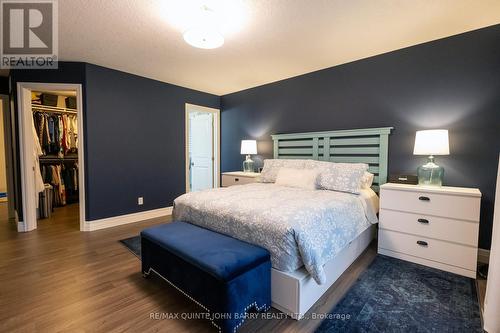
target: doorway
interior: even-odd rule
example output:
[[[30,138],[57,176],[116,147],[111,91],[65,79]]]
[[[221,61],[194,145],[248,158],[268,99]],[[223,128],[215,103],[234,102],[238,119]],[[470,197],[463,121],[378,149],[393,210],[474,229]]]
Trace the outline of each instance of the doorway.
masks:
[[[219,173],[220,149],[219,145],[220,137],[220,110],[191,104],[186,104],[186,192],[197,191],[217,187],[219,187]]]
[[[39,223],[54,223],[53,215],[58,214],[57,206],[62,219],[71,223],[79,223],[78,227],[80,231],[85,231],[84,153],[82,88],[80,84],[18,83],[17,84],[17,106],[19,119],[22,203],[23,220],[18,222],[18,232],[24,232],[36,229]]]
[[[15,209],[15,203],[14,168],[15,170],[13,144],[14,140],[13,135],[13,125],[9,95],[0,95],[0,101],[1,117],[0,122],[2,122],[2,134],[0,138],[3,142],[1,144],[3,147],[0,158],[1,159],[0,166],[5,173],[5,184],[3,181],[3,174],[2,177],[0,193],[0,202],[4,202],[7,201],[8,220],[17,221]]]
[[[6,135],[4,127],[4,123],[3,119],[5,119],[4,112],[8,111],[3,109],[3,103],[0,103],[0,202],[7,202],[8,198],[7,197],[7,178],[6,155],[6,150],[5,141]]]

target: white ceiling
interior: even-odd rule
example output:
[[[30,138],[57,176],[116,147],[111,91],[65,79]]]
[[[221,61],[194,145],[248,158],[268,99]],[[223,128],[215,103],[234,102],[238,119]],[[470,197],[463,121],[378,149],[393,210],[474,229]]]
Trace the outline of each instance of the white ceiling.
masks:
[[[247,20],[240,31],[226,36],[225,44],[221,48],[210,50],[196,49],[186,44],[182,37],[182,32],[168,20],[169,13],[168,4],[176,0],[59,0],[59,57],[63,60],[88,62],[203,91],[221,95],[394,50],[495,24],[500,23],[500,0],[413,0],[409,1],[373,0],[243,0],[247,10]]]

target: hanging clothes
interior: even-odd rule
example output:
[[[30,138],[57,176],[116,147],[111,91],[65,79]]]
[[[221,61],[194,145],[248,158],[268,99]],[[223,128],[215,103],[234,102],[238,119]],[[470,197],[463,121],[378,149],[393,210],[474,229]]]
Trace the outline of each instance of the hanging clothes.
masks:
[[[41,112],[34,112],[33,119],[36,132],[36,136],[38,139],[44,155],[55,155],[61,157],[70,153],[74,154],[77,153],[78,141],[78,124],[76,115],[64,115]]]
[[[63,133],[61,143],[62,148],[65,155],[67,154],[70,148],[69,141],[69,137],[68,133],[69,127],[69,123],[68,116],[64,114],[63,116],[62,114],[63,128]]]
[[[34,144],[33,156],[35,161],[35,184],[36,192],[39,193],[44,191],[45,187],[44,186],[44,182],[41,173],[40,167],[39,156],[43,155],[43,154],[34,124],[33,123],[32,130],[33,130]],[[38,199],[37,201],[37,209],[38,207]]]
[[[61,115],[59,115],[57,116],[58,120],[58,148],[58,154],[61,158],[64,154],[64,150],[62,146],[62,143],[64,132],[63,120]]]
[[[57,154],[58,148],[58,144],[56,134],[56,121],[57,117],[55,116],[49,115],[48,118],[49,139],[50,141],[48,150],[50,154]]]
[[[36,160],[35,177],[37,191],[44,192],[46,183],[52,186],[52,196],[54,206],[63,206],[69,203],[78,202],[79,198],[78,192],[79,188],[78,179],[78,164],[74,157],[78,150],[78,122],[77,115],[57,109],[53,110],[42,106],[38,107],[33,106],[33,134],[35,142],[34,148],[34,152]],[[68,156],[69,152],[73,155]]]
[[[44,122],[45,118],[43,114],[38,112],[37,111],[34,115],[34,125],[36,128],[37,136],[40,147],[43,139]]]
[[[61,175],[63,182],[65,190],[65,197],[67,203],[77,202],[79,197],[78,196],[78,179],[77,181],[78,175],[77,166],[76,164],[73,166],[64,166],[61,171]]]
[[[35,130],[36,134],[35,136],[38,138],[38,142],[42,150],[43,154],[46,154],[49,142],[48,132],[48,128],[46,123],[48,118],[47,118],[46,114],[38,112],[36,112],[33,117]]]
[[[59,164],[48,164],[42,166],[42,173],[45,183],[52,185],[54,193],[53,197],[55,206],[63,206],[69,203],[78,202],[78,163],[61,163]]]
[[[72,152],[76,152],[78,144],[77,139],[78,133],[77,120],[77,116],[75,115],[69,115],[68,117],[69,127],[68,125],[69,141],[69,148],[70,148]]]
[[[44,134],[42,143],[46,150],[46,153],[50,153],[50,142],[51,144],[49,132],[48,120],[49,116],[46,114],[44,114],[44,119],[45,117],[44,124]]]

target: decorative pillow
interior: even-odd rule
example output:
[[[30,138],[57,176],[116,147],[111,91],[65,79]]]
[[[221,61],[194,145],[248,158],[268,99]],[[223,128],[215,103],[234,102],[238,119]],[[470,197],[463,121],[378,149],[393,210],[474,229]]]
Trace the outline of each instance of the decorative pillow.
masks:
[[[276,178],[280,168],[284,167],[288,168],[297,169],[303,169],[304,167],[305,160],[297,160],[289,159],[291,160],[283,159],[265,159],[263,169],[260,176],[260,181],[264,183],[272,183],[276,181]]]
[[[311,160],[307,160],[303,168],[310,169],[316,169],[319,171],[318,180],[318,187],[324,189],[359,194],[361,187],[361,183],[364,173],[368,169],[368,165],[363,163],[339,163]]]
[[[312,190],[316,189],[318,174],[318,169],[296,169],[283,167],[279,169],[275,184],[285,186],[305,189]]]
[[[365,171],[362,177],[361,184],[361,188],[364,189],[371,188],[374,178],[374,174],[371,173],[367,171]]]
[[[331,162],[330,162],[314,160],[309,159],[304,162],[304,168],[307,169],[317,169],[321,171],[323,171],[329,166],[333,163]]]

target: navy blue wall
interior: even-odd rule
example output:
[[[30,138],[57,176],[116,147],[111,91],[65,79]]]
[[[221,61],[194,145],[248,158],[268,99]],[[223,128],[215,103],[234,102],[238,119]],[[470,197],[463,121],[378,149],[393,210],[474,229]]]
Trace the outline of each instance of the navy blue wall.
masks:
[[[58,70],[17,70],[10,72],[14,86],[17,82],[82,83],[84,90],[85,171],[86,185],[86,220],[93,220],[130,213],[170,206],[175,198],[185,192],[184,138],[185,132],[185,103],[189,103],[216,108],[220,107],[220,97],[102,67],[89,64],[64,62],[59,64]],[[137,196],[144,196],[144,205],[137,206]],[[16,206],[21,207],[20,196],[16,202]],[[16,183],[20,194],[20,182]]]
[[[185,103],[189,103],[216,108],[220,107],[220,97],[149,79],[93,65],[86,65],[86,118],[87,208],[87,220],[91,220],[124,214],[170,206],[175,198],[185,192]],[[137,206],[137,199],[140,195],[144,197],[144,206]]]
[[[251,138],[259,140],[259,153],[266,158],[273,156],[270,134],[341,129],[394,126],[395,130],[390,138],[389,173],[415,173],[416,167],[424,162],[425,158],[412,155],[415,131],[420,129],[443,128],[450,130],[450,156],[437,157],[437,163],[445,167],[445,185],[479,187],[483,194],[480,231],[480,248],[490,248],[495,183],[500,145],[500,25],[408,48],[227,95],[221,97],[222,115],[221,143],[222,171],[240,170],[243,157],[239,153],[240,140]]]

